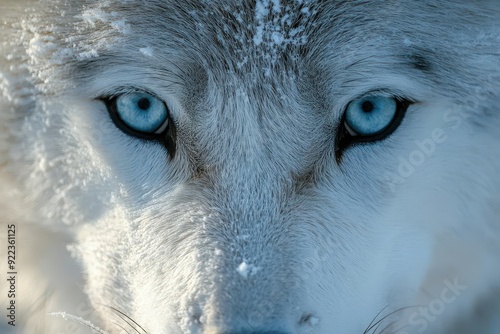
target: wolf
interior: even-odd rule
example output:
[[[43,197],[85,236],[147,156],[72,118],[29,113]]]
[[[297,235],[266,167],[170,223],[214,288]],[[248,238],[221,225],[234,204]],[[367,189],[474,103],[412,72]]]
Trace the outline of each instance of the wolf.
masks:
[[[0,6],[0,206],[2,214],[2,333],[293,334],[500,334],[500,8],[496,0],[457,1],[287,0],[103,0],[4,0]]]

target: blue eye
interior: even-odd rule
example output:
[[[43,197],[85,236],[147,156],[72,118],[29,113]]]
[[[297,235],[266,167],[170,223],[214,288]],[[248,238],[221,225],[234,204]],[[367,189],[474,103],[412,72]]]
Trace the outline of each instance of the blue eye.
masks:
[[[368,96],[366,97],[352,101],[349,105],[346,111],[345,118],[346,124],[348,125],[349,129],[353,131],[355,135],[364,136],[371,136],[379,133],[389,126],[392,122],[397,112],[397,101],[393,98],[382,96]]]
[[[172,159],[176,151],[176,130],[175,125],[172,121],[169,110],[165,103],[154,96],[143,91],[137,91],[130,93],[126,93],[116,96],[105,96],[100,98],[106,105],[110,116],[115,125],[121,130],[127,134],[141,139],[158,141],[163,144]]]
[[[344,151],[349,147],[355,144],[360,143],[374,142],[382,140],[393,133],[401,123],[406,111],[412,102],[406,99],[371,94],[350,102],[346,109],[341,122],[338,128],[335,140],[335,156],[338,163],[340,163]]]
[[[115,111],[120,120],[133,131],[149,134],[155,133],[161,130],[165,126],[168,121],[168,109],[162,101],[146,93],[128,93],[117,97],[115,103]]]

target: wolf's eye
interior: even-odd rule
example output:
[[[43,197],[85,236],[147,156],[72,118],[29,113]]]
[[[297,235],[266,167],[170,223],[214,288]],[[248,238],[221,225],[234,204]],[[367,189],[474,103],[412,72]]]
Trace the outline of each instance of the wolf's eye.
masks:
[[[173,157],[175,150],[175,128],[171,121],[168,108],[163,101],[145,92],[134,92],[130,93],[124,93],[120,95],[109,98],[103,98],[112,119],[117,127],[127,134],[143,139],[154,140],[160,140],[167,148],[171,157]]]
[[[410,101],[403,99],[381,95],[368,95],[350,102],[346,109],[337,132],[335,147],[335,153],[337,162],[341,161],[342,154],[346,148],[356,143],[363,142],[371,142],[381,140],[388,136],[399,126],[410,103]]]
[[[164,103],[158,99],[146,93],[129,93],[117,97],[115,103],[115,110],[117,115],[124,124],[131,129],[138,132],[151,134],[157,132],[168,120],[168,110]]]
[[[397,111],[397,102],[392,98],[381,96],[369,96],[358,100],[352,101],[348,106],[345,115],[345,123],[355,135],[370,136],[380,132],[390,125]]]

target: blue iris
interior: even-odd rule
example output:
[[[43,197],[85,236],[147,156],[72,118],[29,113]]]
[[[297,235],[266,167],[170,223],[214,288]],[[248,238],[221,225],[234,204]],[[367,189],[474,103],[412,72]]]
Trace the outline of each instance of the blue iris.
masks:
[[[133,130],[146,133],[153,133],[163,126],[167,120],[168,116],[168,109],[162,101],[146,93],[128,93],[118,97],[116,101],[116,111],[123,122],[124,123]]]
[[[394,98],[383,96],[365,96],[365,97],[352,101],[347,108],[345,118],[346,122],[350,129],[358,135],[365,136],[375,135],[382,131],[390,125],[396,116],[397,110],[397,103]]]

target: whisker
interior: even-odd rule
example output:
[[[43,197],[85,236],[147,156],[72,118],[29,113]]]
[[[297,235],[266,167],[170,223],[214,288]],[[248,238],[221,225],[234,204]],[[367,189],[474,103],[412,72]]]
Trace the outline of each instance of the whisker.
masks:
[[[413,306],[409,306],[400,308],[386,315],[374,323],[365,330],[365,334],[367,334],[371,329],[377,325],[378,325],[391,316],[399,312],[404,310],[413,308],[420,307],[420,305],[415,305]]]
[[[130,334],[127,329],[126,329],[122,326],[116,322],[112,322],[113,324],[119,327],[125,332],[128,334]]]
[[[127,319],[128,319],[134,324],[140,328],[145,334],[147,334],[147,331],[134,320],[123,312],[111,306],[107,305],[104,305],[116,312],[117,312],[121,319],[128,323],[132,329],[133,328],[137,333],[140,333],[137,329],[126,320]],[[123,317],[127,318],[125,319],[123,318]]]
[[[68,320],[87,326],[97,333],[102,334],[110,334],[104,330],[101,329],[93,324],[89,321],[77,316],[69,314],[65,312],[52,312],[47,315],[64,318],[62,319],[67,320]]]
[[[134,326],[128,321],[127,320],[125,317],[120,314],[118,314],[118,317],[126,323],[127,323],[127,324],[130,328],[134,330],[135,333],[139,333],[140,334],[140,333],[137,328],[134,327],[136,326]]]
[[[389,305],[387,305],[379,311],[367,327],[363,333],[363,334],[367,334],[372,325],[380,315],[383,311],[387,309]]]
[[[381,330],[379,334],[383,334],[390,328],[399,321],[397,320],[391,322]]]
[[[382,323],[378,323],[380,324],[376,325],[376,328],[375,326],[372,332],[372,334],[378,333],[377,332]]]

